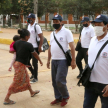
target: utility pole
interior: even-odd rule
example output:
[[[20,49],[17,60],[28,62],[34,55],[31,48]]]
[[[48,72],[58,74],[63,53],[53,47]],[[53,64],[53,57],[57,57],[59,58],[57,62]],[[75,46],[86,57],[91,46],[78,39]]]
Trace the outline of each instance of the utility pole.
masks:
[[[38,0],[34,0],[34,12],[36,19],[37,24],[38,23],[38,19],[37,15],[38,11]]]

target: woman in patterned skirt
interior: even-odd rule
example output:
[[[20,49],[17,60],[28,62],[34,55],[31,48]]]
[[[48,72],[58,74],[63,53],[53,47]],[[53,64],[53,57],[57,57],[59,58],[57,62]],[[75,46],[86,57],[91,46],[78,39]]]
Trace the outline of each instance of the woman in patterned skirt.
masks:
[[[27,42],[30,36],[30,34],[28,30],[24,29],[20,30],[18,30],[18,32],[20,35],[21,40],[16,41],[13,46],[16,52],[16,58],[15,62],[13,66],[14,66],[15,72],[13,82],[10,86],[8,90],[8,92],[6,96],[4,101],[4,105],[15,104],[15,102],[9,99],[11,95],[12,94],[20,92],[27,90],[29,90],[31,97],[32,97],[36,94],[40,92],[39,90],[33,91],[30,84],[29,80],[29,76],[26,69],[29,59],[30,54],[32,53],[32,54],[35,58],[39,60],[40,64],[43,65],[43,64],[38,55],[34,50],[33,46],[31,46],[33,45]]]

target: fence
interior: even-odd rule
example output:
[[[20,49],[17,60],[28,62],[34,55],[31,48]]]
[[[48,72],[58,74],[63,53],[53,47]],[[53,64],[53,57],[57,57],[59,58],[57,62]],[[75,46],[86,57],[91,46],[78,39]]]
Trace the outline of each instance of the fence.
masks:
[[[0,15],[0,27],[7,28],[17,28],[15,29],[20,28],[26,28],[27,27],[27,23],[25,23],[26,19],[26,18],[24,15],[23,22],[22,24],[21,21],[19,20],[21,20],[18,15],[14,15],[16,14],[12,15],[5,15],[5,17],[2,16],[4,15]]]
[[[2,14],[1,16],[0,14],[0,27],[11,28],[16,28],[14,29],[23,28],[27,28],[27,15],[23,15],[21,19],[20,20],[19,16],[14,14],[15,15],[6,15],[4,19]],[[69,29],[73,32],[75,32],[75,24],[69,24],[69,20],[67,20],[67,24],[64,25],[65,27]],[[54,30],[53,27],[53,21],[52,21],[48,24],[47,25],[47,30],[51,31]],[[42,30],[45,30],[45,24],[44,23],[40,23],[42,24],[38,24],[41,26]],[[20,21],[21,20],[23,21]]]

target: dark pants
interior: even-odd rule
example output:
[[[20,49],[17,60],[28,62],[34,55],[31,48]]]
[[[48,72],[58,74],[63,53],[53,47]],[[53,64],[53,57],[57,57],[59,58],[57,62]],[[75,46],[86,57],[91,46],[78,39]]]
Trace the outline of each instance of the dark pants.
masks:
[[[92,82],[92,84],[91,82],[89,86],[85,88],[85,92],[84,101],[83,108],[95,108],[95,104],[99,95],[100,98],[101,100],[101,108],[108,108],[108,97],[103,97],[102,95],[102,91],[106,85],[98,83],[96,83]]]
[[[68,67],[67,62],[66,60],[52,60],[52,65],[51,69],[52,75],[52,83],[54,90],[55,98],[57,99],[68,98],[69,96],[69,95],[66,84],[66,79],[68,71]]]
[[[32,56],[32,66],[31,66],[30,61],[30,59],[28,65],[30,65],[31,67],[30,66],[29,69],[36,80],[37,78],[38,80],[38,61],[32,54],[30,58],[31,59]],[[38,48],[34,48],[35,50],[38,54],[39,56]],[[32,67],[33,66],[33,69]]]
[[[88,55],[87,54],[88,48],[81,48],[78,52],[76,58],[76,63],[78,68],[81,74],[82,70],[83,72],[82,60],[83,58],[86,64],[88,64]]]
[[[34,74],[33,67],[32,66],[30,62],[30,61],[32,57],[32,56],[31,54],[29,58],[28,65],[31,66],[27,68],[30,70],[30,71],[33,76]]]

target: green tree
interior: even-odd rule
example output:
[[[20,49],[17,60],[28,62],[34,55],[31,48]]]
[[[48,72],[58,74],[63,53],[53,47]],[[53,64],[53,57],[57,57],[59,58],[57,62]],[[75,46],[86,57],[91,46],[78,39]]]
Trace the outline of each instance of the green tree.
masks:
[[[11,0],[0,0],[0,14],[5,14],[9,13],[9,11],[12,6]]]
[[[57,12],[58,7],[58,3],[56,1],[58,0],[38,0],[38,17],[40,17],[45,14],[45,28],[47,31],[47,22],[48,24],[47,18],[49,14],[47,13],[52,13]],[[34,4],[33,0],[21,0],[20,3],[21,11],[24,15],[28,15],[29,13],[33,13],[34,11],[34,6],[33,2]]]
[[[22,0],[18,3],[20,3],[21,10],[20,11],[22,14],[27,15],[30,13],[33,13],[34,9],[34,7],[33,0]]]
[[[47,22],[48,24],[47,18],[50,12],[51,13],[57,12],[59,4],[58,4],[57,0],[39,0],[38,3],[38,17],[41,17],[44,13],[45,15],[45,28],[47,31]]]
[[[71,14],[73,15],[73,19],[75,23],[76,31],[77,33],[78,29],[78,26],[80,22],[80,18],[83,14],[81,6],[81,2],[82,0],[81,1],[79,0],[79,3],[78,0],[66,0],[68,1],[63,0],[60,5],[62,12],[62,13]]]
[[[20,16],[23,15],[28,15],[29,13],[33,13],[34,9],[34,7],[33,0],[21,0],[19,1],[20,11],[19,12]],[[20,28],[22,28],[21,21],[21,17],[19,17],[19,21],[20,19],[19,24]]]
[[[5,27],[5,23],[6,21],[5,18],[6,20],[6,15],[9,14],[10,14],[10,9],[11,11],[12,4],[10,0],[0,0],[0,14],[4,15],[3,16],[3,27]]]
[[[21,10],[21,8],[19,0],[10,0],[12,1],[11,14],[20,14]]]
[[[95,18],[96,14],[100,14],[102,11],[106,9],[107,5],[105,7],[105,2],[104,2],[101,0],[70,0],[64,1],[66,0],[61,0],[61,4],[60,5],[63,12],[67,14],[72,14],[74,19],[78,19],[76,20],[78,21],[75,20],[74,23],[75,21],[76,33],[78,30],[78,25],[80,24],[81,18],[81,17],[85,15],[88,16],[92,16],[93,20]]]

